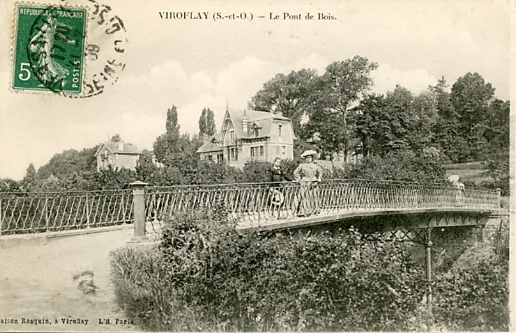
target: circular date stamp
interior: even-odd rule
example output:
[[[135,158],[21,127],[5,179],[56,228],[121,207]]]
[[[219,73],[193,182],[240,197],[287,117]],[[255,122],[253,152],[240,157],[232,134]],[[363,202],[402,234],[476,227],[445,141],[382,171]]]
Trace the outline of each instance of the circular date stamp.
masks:
[[[85,87],[82,97],[90,97],[103,93],[107,87],[115,84],[126,66],[124,60],[126,49],[128,42],[125,25],[123,21],[113,10],[109,5],[99,3],[95,0],[88,0],[87,4],[90,10],[88,29],[88,43],[86,46],[86,58],[88,65],[88,69],[85,81]]]

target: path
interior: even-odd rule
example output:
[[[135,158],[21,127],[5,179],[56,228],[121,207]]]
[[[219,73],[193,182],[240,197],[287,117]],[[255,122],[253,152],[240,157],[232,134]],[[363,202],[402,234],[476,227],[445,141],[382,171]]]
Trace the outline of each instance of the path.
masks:
[[[121,320],[125,319],[124,315],[117,307],[110,278],[109,252],[124,246],[133,236],[133,229],[126,229],[93,234],[49,239],[45,245],[32,242],[0,249],[0,331],[136,331],[136,326],[117,323],[117,319]],[[78,287],[78,280],[74,281],[73,275],[91,269],[94,273],[93,281],[97,288],[96,293],[91,295],[84,294]],[[100,324],[99,319],[109,319],[109,324]]]

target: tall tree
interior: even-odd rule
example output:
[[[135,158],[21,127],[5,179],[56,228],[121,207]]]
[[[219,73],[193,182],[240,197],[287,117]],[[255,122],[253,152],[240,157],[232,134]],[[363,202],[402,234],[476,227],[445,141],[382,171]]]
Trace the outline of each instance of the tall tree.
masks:
[[[180,127],[178,123],[178,115],[176,106],[173,105],[172,107],[167,110],[166,129],[166,131],[167,137],[170,142],[174,142],[175,141],[179,138],[180,134]]]
[[[24,177],[21,182],[22,187],[24,191],[29,192],[37,185],[37,177],[36,170],[33,164],[34,163],[30,163],[26,171],[26,173]]]
[[[434,128],[434,144],[451,162],[456,163],[463,162],[467,160],[470,154],[469,146],[461,130],[460,115],[456,112],[451,99],[451,95],[448,91],[449,86],[443,76],[435,86],[430,86],[429,91],[433,94],[437,104],[437,108],[438,116]]]
[[[365,155],[376,155],[384,156],[393,150],[406,149],[419,152],[431,146],[434,125],[437,119],[437,113],[436,102],[433,95],[429,92],[425,92],[416,96],[403,87],[397,86],[393,92],[388,92],[385,97],[381,95],[369,95],[353,110],[354,112],[351,123],[355,125],[355,133],[361,143]]]
[[[201,115],[199,119],[199,135],[200,137],[207,136],[211,136],[215,134],[216,132],[216,128],[214,116],[214,112],[209,108],[203,108]]]
[[[468,131],[476,124],[482,123],[486,118],[488,113],[487,110],[489,103],[494,96],[495,90],[490,83],[486,83],[481,75],[477,73],[472,73],[470,72],[462,77],[458,78],[451,88],[451,98],[454,108],[461,118],[461,121],[464,129]]]
[[[317,72],[312,69],[302,69],[298,71],[293,71],[287,75],[283,74],[278,74],[273,78],[264,84],[262,89],[252,98],[252,107],[256,110],[270,112],[277,112],[291,119],[295,133],[298,134],[301,126],[301,122],[303,115],[307,113],[307,109],[314,97],[313,81],[317,76]]]
[[[468,73],[457,80],[453,85],[451,89],[451,99],[454,107],[460,118],[460,126],[471,149],[470,159],[475,160],[482,160],[487,152],[487,141],[484,136],[486,129],[485,123],[488,117],[489,112],[488,107],[494,96],[495,90],[490,83],[486,83],[481,75],[477,73]]]
[[[121,134],[115,134],[115,135],[111,137],[110,141],[113,142],[121,142],[122,140],[121,136],[119,135]]]
[[[322,130],[330,130],[335,132],[331,134],[329,133],[324,134],[328,140],[334,140],[333,143],[327,142],[321,137],[322,144],[328,147],[332,147],[333,151],[343,151],[347,153],[351,137],[351,130],[348,125],[349,112],[353,104],[359,101],[367,92],[373,84],[373,79],[369,74],[379,66],[375,63],[371,62],[366,58],[359,56],[355,56],[354,58],[343,61],[336,61],[327,66],[326,71],[322,77],[318,78],[315,87],[317,98],[313,103],[311,118],[308,121],[313,123],[307,127],[312,131],[316,131],[323,135]],[[326,117],[330,121],[338,121],[338,127],[318,121]],[[328,116],[334,113],[338,115]],[[314,117],[317,113],[320,116]]]
[[[156,140],[153,145],[153,151],[156,158],[159,163],[164,163],[166,158],[168,154],[176,153],[179,149],[178,144],[180,137],[177,109],[174,105],[167,110],[166,129],[166,133],[159,136]]]

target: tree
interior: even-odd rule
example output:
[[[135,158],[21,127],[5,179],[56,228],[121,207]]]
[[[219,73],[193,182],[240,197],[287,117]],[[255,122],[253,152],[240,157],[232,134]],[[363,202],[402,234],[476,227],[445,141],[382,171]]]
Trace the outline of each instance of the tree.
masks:
[[[352,117],[350,117],[351,123],[355,128],[355,134],[365,155],[377,154],[384,156],[391,151],[399,149],[409,149],[415,151],[420,151],[431,146],[433,135],[433,130],[437,117],[436,100],[430,92],[425,92],[416,96],[402,86],[397,86],[393,92],[388,92],[385,97],[381,95],[370,95],[363,99],[357,107],[353,109]]]
[[[216,128],[214,116],[214,112],[211,109],[207,108],[203,108],[202,113],[199,119],[199,136],[201,137],[205,136],[209,137],[215,134],[216,132]]]
[[[35,167],[34,167],[33,163],[30,163],[26,171],[26,173],[24,177],[21,182],[21,187],[22,187],[24,191],[29,192],[34,189],[34,188],[37,184],[37,180],[38,180]]]
[[[451,98],[451,94],[447,91],[449,86],[444,78],[439,79],[437,85],[429,87],[429,91],[433,94],[437,104],[437,112],[438,114],[434,128],[434,138],[433,142],[451,162],[456,163],[464,162],[469,158],[470,152],[469,146],[461,131],[460,116],[455,110]]]
[[[115,135],[111,137],[110,142],[121,142],[122,140],[120,134],[115,134]]]
[[[178,123],[178,115],[176,106],[173,105],[172,107],[167,110],[166,130],[167,138],[170,142],[174,142],[178,139],[180,134],[179,133],[180,127]]]
[[[337,61],[330,64],[322,77],[318,78],[314,84],[317,98],[313,103],[311,111],[308,129],[306,135],[312,135],[317,131],[321,136],[321,144],[332,152],[344,151],[347,155],[351,137],[351,130],[348,126],[349,111],[353,103],[358,102],[373,84],[373,80],[370,75],[371,71],[375,70],[378,65],[361,56],[355,56],[354,58],[343,61]],[[324,121],[325,118],[329,120]]]
[[[275,77],[264,84],[262,89],[252,98],[252,106],[255,110],[280,113],[284,116],[291,119],[295,133],[298,134],[301,127],[301,120],[303,115],[307,113],[310,103],[314,98],[313,81],[317,76],[317,72],[312,69],[302,69],[298,71],[293,71],[287,75],[278,73]]]
[[[359,142],[364,156],[368,156],[376,154],[382,154],[384,149],[385,143],[391,141],[390,132],[386,129],[390,129],[390,122],[388,118],[390,114],[386,112],[387,106],[385,97],[382,95],[371,94],[364,98],[356,108],[352,114],[351,121],[355,127],[355,134]]]
[[[162,134],[156,138],[156,140],[153,144],[153,152],[155,156],[157,161],[161,163],[164,163],[165,158],[168,154],[169,148],[168,142],[166,134]]]
[[[96,159],[94,155],[98,148],[98,146],[91,148],[86,148],[79,152],[73,149],[65,150],[59,154],[55,154],[49,161],[49,162],[38,169],[37,175],[39,179],[46,179],[52,175],[61,180],[70,175],[74,174],[79,174],[83,172],[96,170]]]
[[[178,152],[177,146],[180,136],[177,109],[174,105],[167,110],[166,129],[166,133],[159,136],[153,144],[153,148],[154,154],[158,162],[164,163],[166,158],[169,154]]]
[[[470,149],[471,152],[470,159],[477,160],[481,160],[485,157],[485,153],[488,151],[486,146],[487,142],[484,136],[486,129],[485,123],[489,114],[489,105],[494,96],[495,90],[490,83],[485,83],[483,77],[477,73],[468,73],[464,76],[459,78],[453,85],[451,89],[451,100],[455,110],[460,118],[460,128],[465,137],[470,147],[475,149]]]

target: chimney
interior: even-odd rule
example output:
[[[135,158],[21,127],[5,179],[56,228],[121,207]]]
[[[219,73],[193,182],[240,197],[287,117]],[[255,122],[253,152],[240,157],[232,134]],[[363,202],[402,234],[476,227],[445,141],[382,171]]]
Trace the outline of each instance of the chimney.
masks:
[[[244,113],[242,117],[242,126],[243,132],[247,134],[248,132],[248,122],[246,114],[246,109],[244,109]]]
[[[124,145],[123,141],[120,141],[116,144],[118,144],[118,150],[124,150]]]

